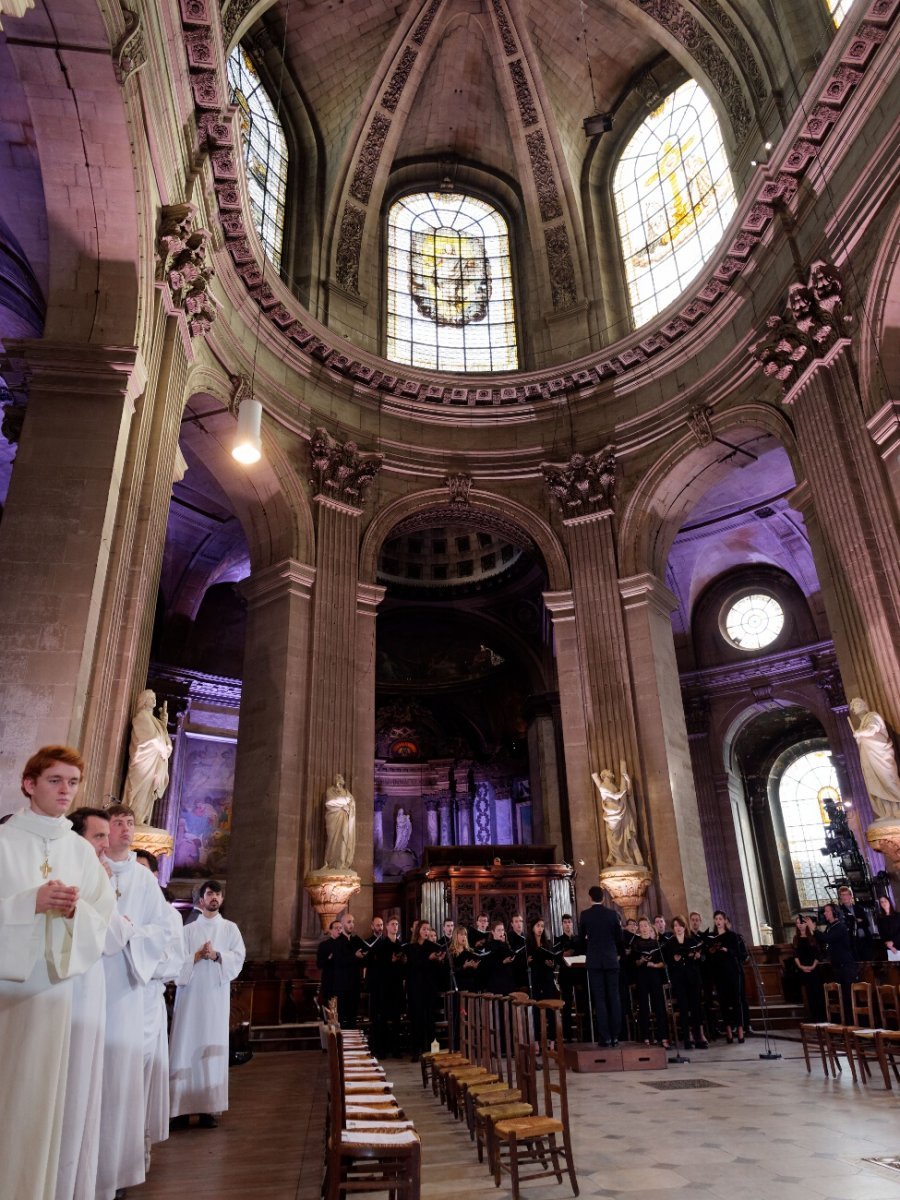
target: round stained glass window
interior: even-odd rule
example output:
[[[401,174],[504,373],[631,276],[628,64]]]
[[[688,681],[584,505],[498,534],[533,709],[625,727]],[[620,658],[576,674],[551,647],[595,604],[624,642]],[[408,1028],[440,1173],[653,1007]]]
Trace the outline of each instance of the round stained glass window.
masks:
[[[727,608],[723,622],[723,631],[726,638],[731,644],[743,650],[757,650],[770,645],[777,639],[784,625],[784,613],[780,604],[773,596],[762,593],[751,593],[740,597]]]

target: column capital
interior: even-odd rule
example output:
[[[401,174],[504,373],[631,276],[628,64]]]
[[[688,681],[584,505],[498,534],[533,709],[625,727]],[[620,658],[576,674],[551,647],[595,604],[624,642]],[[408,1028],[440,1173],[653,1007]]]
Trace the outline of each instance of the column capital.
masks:
[[[357,610],[359,614],[374,616],[379,605],[386,593],[386,586],[361,582],[357,586]]]
[[[766,376],[772,376],[781,382],[784,392],[783,403],[788,404],[797,398],[791,392],[814,364],[819,364],[842,342],[848,342],[852,317],[844,310],[843,283],[840,271],[832,264],[821,259],[813,262],[807,272],[805,281],[798,280],[789,286],[782,311],[767,318],[765,335],[751,347],[750,352]]]
[[[316,501],[346,511],[359,513],[363,507],[365,492],[381,469],[383,458],[381,453],[360,453],[356,443],[352,441],[341,443],[332,438],[324,428],[316,428],[312,434],[309,446],[310,462],[313,474],[310,481]]]
[[[574,621],[575,617],[574,606],[574,592],[570,589],[556,592],[543,592],[544,603],[551,615],[553,625],[566,621]]]
[[[316,574],[315,568],[292,559],[285,559],[278,563],[253,573],[238,585],[240,593],[247,599],[250,608],[257,608],[286,595],[292,595],[309,600]]]
[[[566,463],[540,463],[548,491],[557,504],[566,524],[588,517],[595,519],[611,516],[614,504],[617,468],[615,449],[611,444],[590,455],[574,453]]]
[[[651,571],[619,579],[619,591],[626,608],[635,607],[641,604],[649,604],[668,619],[679,606],[678,598]]]

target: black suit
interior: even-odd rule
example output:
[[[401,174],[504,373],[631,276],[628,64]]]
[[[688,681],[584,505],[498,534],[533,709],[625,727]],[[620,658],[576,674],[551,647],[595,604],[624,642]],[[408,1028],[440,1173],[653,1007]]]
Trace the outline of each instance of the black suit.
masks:
[[[622,931],[618,917],[614,911],[595,903],[580,915],[579,930],[585,945],[587,974],[593,1000],[597,1037],[599,1044],[607,1044],[618,1037],[621,1020],[621,1005],[619,991],[619,954],[622,944]]]

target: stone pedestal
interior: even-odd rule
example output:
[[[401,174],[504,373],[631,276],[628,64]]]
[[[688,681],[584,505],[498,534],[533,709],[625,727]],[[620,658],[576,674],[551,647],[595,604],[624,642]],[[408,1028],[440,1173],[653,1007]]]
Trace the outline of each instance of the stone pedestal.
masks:
[[[138,825],[135,829],[132,845],[133,850],[144,850],[159,858],[174,854],[174,837],[168,830],[146,825]]]
[[[644,867],[624,865],[616,865],[601,870],[599,876],[600,885],[607,890],[615,903],[622,911],[626,919],[637,919],[639,909],[651,881],[650,871]]]
[[[869,844],[876,852],[884,856],[887,868],[894,875],[900,874],[900,819],[888,818],[882,818],[869,825],[866,831],[866,837]]]
[[[319,918],[322,931],[326,932],[330,923],[339,917],[347,908],[350,897],[359,892],[361,885],[360,877],[354,872],[333,872],[326,869],[307,873],[304,879],[304,887]]]

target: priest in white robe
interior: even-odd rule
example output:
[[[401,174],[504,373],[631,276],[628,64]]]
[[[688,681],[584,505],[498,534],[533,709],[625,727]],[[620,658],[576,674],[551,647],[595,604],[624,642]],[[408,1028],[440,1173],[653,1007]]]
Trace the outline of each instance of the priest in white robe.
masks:
[[[145,1021],[144,1030],[145,1136],[146,1156],[149,1170],[150,1147],[169,1138],[169,1067],[168,1016],[165,1001],[165,986],[167,982],[176,981],[182,969],[184,961],[183,923],[178,911],[166,902],[165,909],[168,920],[168,937],[163,956],[144,992]],[[140,849],[136,855],[138,863],[146,867],[157,881],[158,863],[155,856]]]
[[[30,803],[0,828],[0,1119],[4,1145],[0,1160],[0,1196],[14,1200],[54,1200],[65,1101],[74,981],[99,960],[115,901],[107,877],[91,847],[74,833],[64,814],[76,795],[85,765],[78,752],[68,747],[45,747],[32,757],[23,772],[22,789]]]
[[[102,958],[74,981],[71,1032],[63,1124],[55,1200],[94,1200],[99,1156],[102,1083],[106,1019],[106,978]],[[100,860],[109,846],[109,818],[104,810],[81,808],[69,815],[74,831],[90,845]],[[132,927],[129,920],[113,910],[103,954],[112,955],[121,951],[129,939]],[[109,881],[110,895],[114,901],[114,888]]]
[[[228,1109],[229,1028],[230,1024],[230,984],[239,974],[245,960],[245,947],[238,927],[221,916],[222,888],[216,881],[210,880],[201,885],[198,899],[199,919],[184,928],[185,960],[178,982],[170,1045],[170,1094],[172,1119],[184,1126],[192,1114],[199,1114],[201,1127],[214,1127],[217,1123],[217,1115]]]
[[[113,1200],[117,1191],[142,1184],[146,1176],[144,1061],[145,988],[164,957],[169,937],[167,906],[153,875],[137,863],[130,846],[134,835],[134,815],[123,805],[112,805],[107,811],[110,818],[110,845],[105,859],[111,870],[118,911],[133,924],[128,941],[122,952],[104,958],[107,990],[107,1011],[101,1118],[101,1142],[97,1180],[96,1200]]]

